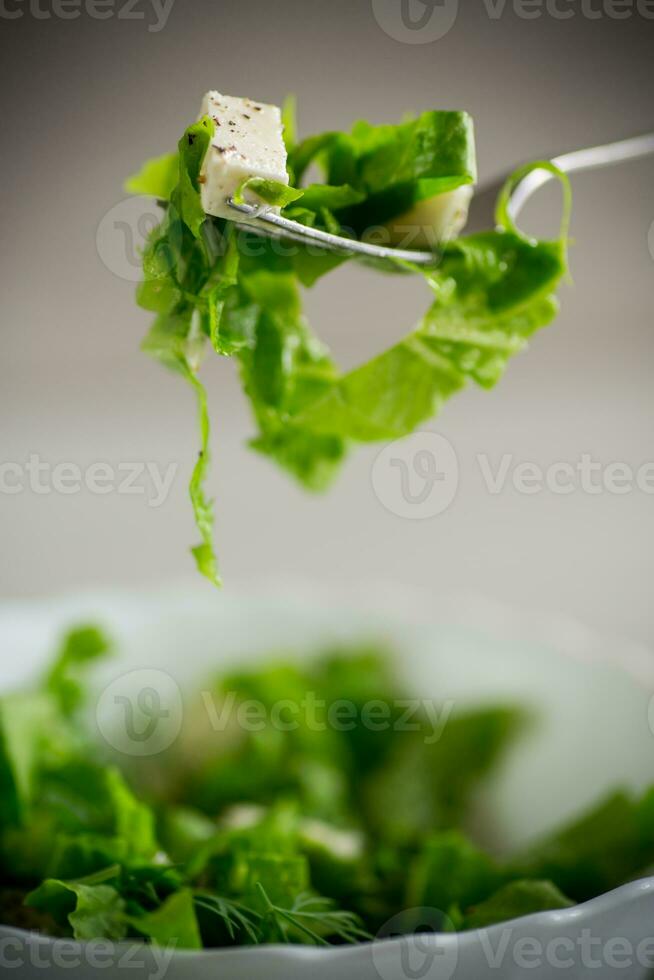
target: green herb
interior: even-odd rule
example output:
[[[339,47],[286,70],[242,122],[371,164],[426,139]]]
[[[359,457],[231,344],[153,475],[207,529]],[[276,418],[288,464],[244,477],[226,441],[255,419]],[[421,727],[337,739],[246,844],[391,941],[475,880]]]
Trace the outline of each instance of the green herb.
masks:
[[[258,887],[264,907],[264,922],[268,932],[268,942],[286,942],[301,941],[316,945],[330,945],[325,937],[337,938],[346,943],[351,943],[372,938],[360,927],[357,917],[351,913],[334,910],[333,903],[328,900],[306,894],[298,895],[289,909],[272,903],[261,883]]]
[[[224,925],[229,939],[234,945],[242,943],[258,944],[262,942],[260,929],[261,917],[256,911],[247,908],[227,898],[202,892],[196,892],[195,899],[196,907],[219,918]]]

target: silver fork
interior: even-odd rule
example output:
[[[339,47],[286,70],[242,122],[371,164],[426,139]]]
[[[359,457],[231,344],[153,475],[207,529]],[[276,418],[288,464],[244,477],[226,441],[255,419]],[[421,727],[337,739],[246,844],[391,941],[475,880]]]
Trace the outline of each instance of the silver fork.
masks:
[[[382,246],[336,235],[288,219],[268,207],[235,202],[231,197],[226,201],[235,212],[247,217],[247,223],[241,226],[267,237],[280,237],[318,246],[329,252],[380,259],[401,259],[415,264],[428,265],[436,261],[435,253],[427,250],[411,250]],[[551,163],[567,174],[613,165],[654,153],[654,132],[607,144],[569,152],[552,158]],[[472,233],[492,229],[495,223],[494,213],[497,196],[511,172],[483,185],[473,196],[464,233]],[[555,176],[549,171],[540,169],[531,172],[514,188],[508,206],[508,214],[515,221],[529,198],[542,186]]]

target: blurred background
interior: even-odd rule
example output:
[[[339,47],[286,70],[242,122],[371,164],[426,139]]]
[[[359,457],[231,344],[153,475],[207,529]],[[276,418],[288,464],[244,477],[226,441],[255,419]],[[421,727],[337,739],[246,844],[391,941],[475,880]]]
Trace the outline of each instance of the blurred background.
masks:
[[[194,574],[188,546],[196,541],[186,484],[198,446],[193,396],[183,383],[138,352],[150,316],[134,304],[136,214],[121,183],[146,157],[171,150],[209,88],[279,104],[288,91],[298,95],[300,134],[347,127],[360,116],[376,123],[399,121],[406,111],[465,107],[475,118],[480,175],[493,176],[513,164],[654,129],[651,98],[654,4],[600,1],[425,3],[420,0],[279,0],[135,0],[6,0],[0,16],[3,51],[0,96],[6,147],[2,167],[2,359],[0,366],[3,484],[0,494],[1,595],[39,595],[99,586],[138,586],[188,579],[200,591],[211,587]],[[570,615],[610,633],[648,640],[654,627],[652,525],[654,474],[653,419],[654,159],[575,178],[571,282],[561,289],[562,314],[512,365],[493,394],[471,389],[454,400],[426,429],[442,436],[452,500],[418,515],[396,504],[395,489],[374,473],[381,446],[357,447],[335,487],[324,497],[309,497],[244,444],[253,429],[232,363],[210,356],[204,369],[213,420],[213,466],[209,486],[216,499],[218,553],[227,591],[252,580],[413,586],[429,594],[463,591]],[[308,316],[344,366],[353,366],[406,332],[428,305],[423,282],[385,277],[352,266],[332,274],[305,296]],[[516,467],[532,462],[545,477],[556,463],[580,464],[592,462],[592,488],[578,480],[569,493],[556,493],[544,483],[528,494],[515,480]],[[131,488],[100,493],[74,485],[93,464],[105,464],[116,474],[138,473]],[[534,231],[552,231],[559,206],[556,194],[545,190],[524,220]],[[147,464],[171,482],[162,494],[152,485]],[[490,493],[487,469],[506,473],[505,483]],[[49,479],[58,465],[59,489]]]

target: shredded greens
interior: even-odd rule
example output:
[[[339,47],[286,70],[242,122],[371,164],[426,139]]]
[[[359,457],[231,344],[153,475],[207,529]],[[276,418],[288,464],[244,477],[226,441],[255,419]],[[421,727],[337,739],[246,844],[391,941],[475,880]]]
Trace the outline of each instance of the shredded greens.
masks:
[[[480,791],[525,729],[529,717],[508,705],[453,712],[434,740],[434,717],[397,684],[388,655],[374,648],[336,649],[305,663],[275,662],[214,678],[187,710],[188,727],[171,749],[138,765],[123,754],[118,768],[87,718],[90,670],[111,647],[99,630],[85,626],[65,636],[52,668],[34,688],[0,697],[0,922],[81,939],[133,940],[186,949],[282,943],[321,945],[361,942],[392,929],[409,932],[425,924],[406,910],[430,910],[431,927],[442,931],[476,929],[534,912],[567,908],[648,872],[654,862],[654,789],[640,796],[618,790],[574,822],[519,853],[501,857],[489,852],[473,831],[484,827]]]
[[[508,193],[529,168],[516,172],[499,198],[498,229],[442,243],[435,266],[426,271],[398,262],[375,263],[380,271],[424,275],[434,297],[423,319],[402,341],[349,372],[341,372],[302,314],[300,287],[307,287],[349,259],[300,244],[282,248],[202,212],[198,179],[215,124],[207,116],[187,129],[175,154],[148,161],[125,185],[130,192],[156,196],[165,206],[161,223],[152,233],[143,256],[143,280],[137,292],[138,304],[157,315],[143,348],[185,377],[197,394],[202,444],[189,491],[202,543],[192,550],[199,568],[212,582],[220,581],[212,541],[212,506],[203,489],[209,463],[209,426],[205,394],[197,372],[207,348],[236,360],[257,429],[250,445],[282,467],[311,491],[328,487],[353,443],[404,437],[439,411],[444,402],[471,380],[489,389],[500,379],[510,358],[524,348],[531,333],[550,322],[558,310],[554,293],[566,269],[567,217],[556,241],[536,241],[521,234],[507,216]],[[465,112],[430,111],[396,126],[357,122],[350,133],[328,132],[297,142],[292,102],[284,110],[290,186],[253,177],[238,190],[237,200],[248,190],[296,221],[341,234],[363,236],[429,198],[475,182],[476,170],[472,121]],[[302,184],[312,163],[322,168],[325,183]],[[550,163],[531,165],[555,170],[569,194],[565,178]]]

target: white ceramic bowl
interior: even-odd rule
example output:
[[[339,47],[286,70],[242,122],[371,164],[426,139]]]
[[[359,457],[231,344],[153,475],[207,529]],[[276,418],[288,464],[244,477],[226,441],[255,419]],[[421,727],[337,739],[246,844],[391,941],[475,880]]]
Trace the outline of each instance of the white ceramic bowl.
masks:
[[[654,661],[648,651],[601,640],[574,623],[521,613],[479,600],[435,600],[399,592],[338,596],[295,587],[273,595],[229,595],[200,590],[152,595],[87,595],[51,600],[0,603],[1,691],[26,682],[44,665],[58,633],[73,622],[97,620],[114,636],[119,651],[99,675],[96,719],[101,732],[111,741],[108,692],[132,683],[162,686],[174,709],[167,715],[173,738],[182,720],[183,706],[174,699],[229,664],[255,662],[272,653],[306,657],[335,642],[379,639],[396,652],[406,686],[418,696],[463,705],[506,702],[532,707],[538,722],[512,751],[486,793],[485,805],[502,847],[518,847],[619,784],[639,789],[654,781],[654,738],[650,730],[650,691],[654,690]],[[13,967],[16,978],[49,976],[118,979],[131,964],[140,964],[140,975],[171,980],[220,978],[224,980],[351,980],[482,980],[487,977],[646,977],[654,965],[654,879],[646,879],[569,910],[538,914],[486,930],[456,935],[381,940],[361,947],[328,949],[268,947],[195,953],[56,941],[0,927],[0,970]]]

